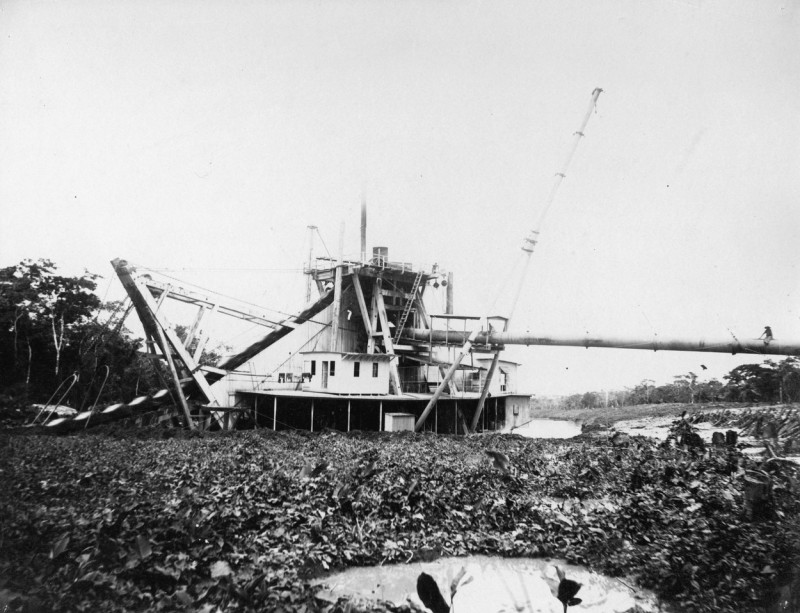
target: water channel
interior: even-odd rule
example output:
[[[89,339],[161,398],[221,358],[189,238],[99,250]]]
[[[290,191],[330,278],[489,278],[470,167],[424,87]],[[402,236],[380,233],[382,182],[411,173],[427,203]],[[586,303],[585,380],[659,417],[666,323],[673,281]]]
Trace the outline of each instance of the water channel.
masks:
[[[526,437],[535,438],[541,438],[562,439],[571,438],[580,435],[582,431],[582,424],[577,421],[538,418],[532,419],[520,426],[513,428],[512,432]]]
[[[423,571],[435,579],[444,598],[450,603],[450,586],[461,570],[465,570],[451,604],[453,613],[499,613],[503,612],[550,613],[563,613],[563,605],[556,597],[559,580],[556,569],[556,564],[565,572],[566,578],[582,584],[577,596],[583,601],[574,610],[583,613],[625,613],[634,611],[655,612],[660,610],[656,597],[650,592],[636,588],[618,579],[602,576],[583,567],[565,564],[561,561],[525,558],[504,558],[487,556],[441,558],[435,561],[373,567],[354,568],[317,580],[319,586],[318,597],[332,601],[344,596],[358,603],[388,601],[398,605],[410,602],[425,610],[416,592],[417,579]]]

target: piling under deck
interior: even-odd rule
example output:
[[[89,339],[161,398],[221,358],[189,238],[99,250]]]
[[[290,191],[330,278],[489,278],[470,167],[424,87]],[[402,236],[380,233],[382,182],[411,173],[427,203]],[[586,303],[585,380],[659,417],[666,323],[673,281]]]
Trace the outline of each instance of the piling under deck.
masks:
[[[293,429],[316,431],[327,429],[343,431],[359,430],[366,431],[384,431],[386,422],[386,415],[390,413],[404,413],[414,415],[414,420],[418,419],[433,394],[373,395],[341,395],[324,393],[281,390],[238,391],[239,406],[246,406],[251,410],[257,426],[276,430]],[[466,434],[466,424],[470,424],[478,402],[478,394],[440,398],[424,427],[424,431],[446,434]],[[477,431],[491,431],[502,430],[520,417],[517,413],[509,415],[510,419],[507,424],[507,406],[509,399],[520,399],[519,395],[508,395],[491,396],[485,404]]]

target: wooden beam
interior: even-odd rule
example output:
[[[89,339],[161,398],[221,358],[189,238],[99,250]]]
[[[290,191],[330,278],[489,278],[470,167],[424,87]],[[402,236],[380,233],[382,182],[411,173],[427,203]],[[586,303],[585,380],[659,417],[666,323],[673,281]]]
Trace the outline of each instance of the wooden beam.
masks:
[[[158,312],[158,304],[146,284],[147,279],[137,276],[134,269],[122,260],[114,260],[112,263],[125,289],[135,306],[146,332],[151,336],[157,338],[164,354],[167,359],[171,359],[173,349],[181,361],[183,366],[191,373],[196,385],[209,403],[219,404],[209,384],[202,373],[196,372],[197,363],[187,351],[164,316]]]
[[[440,375],[443,381],[447,380],[449,394],[452,396],[458,395],[458,390],[457,386],[451,376],[448,380],[446,372],[444,365],[439,365],[438,370],[439,368]]]
[[[474,433],[475,432],[487,397],[489,392],[489,388],[495,372],[498,365],[501,351],[498,347],[493,352],[493,358],[485,380],[472,422],[470,432]],[[508,327],[508,319],[503,320],[503,331],[506,331]]]
[[[151,294],[158,297],[159,304],[166,298],[177,301],[209,308],[216,303],[219,303],[219,299],[183,288],[161,282],[147,277],[144,281]],[[223,314],[274,329],[278,323],[269,317],[267,311],[261,309],[241,306],[231,306],[224,304],[219,304],[219,311]]]
[[[378,291],[375,292],[378,317],[380,321],[383,337],[386,354],[395,355],[392,338],[389,329],[389,325],[382,294]],[[400,381],[398,368],[396,360],[390,360],[389,365],[391,379],[395,387],[395,395],[402,395],[402,387]]]
[[[198,365],[197,369],[205,373],[212,373],[220,376],[224,376],[228,375],[230,371],[225,370],[214,367],[207,365]]]
[[[191,355],[186,351],[181,342],[164,317],[155,311],[156,304],[151,294],[139,280],[134,278],[133,282],[139,290],[156,323],[156,329],[161,331],[167,343],[162,349],[169,359],[170,353],[169,345],[171,345],[184,365],[192,374],[194,380],[209,403],[219,405],[214,393],[202,373],[198,373],[196,369],[198,365]]]
[[[431,329],[431,324],[430,319],[423,301],[423,296],[422,294],[415,297],[415,302],[418,315],[419,315],[420,323],[424,329]]]
[[[300,324],[304,323],[329,306],[333,299],[333,291],[324,291],[317,301],[304,307],[299,313],[288,317],[279,323],[278,327],[262,338],[240,352],[221,361],[217,366],[226,370],[234,370],[257,355],[276,342],[290,333]]]
[[[330,351],[337,352],[339,345],[339,333],[342,298],[342,278],[343,260],[344,238],[345,225],[343,220],[340,225],[338,258],[335,270],[334,289],[334,296],[332,314],[332,321]]]
[[[500,358],[500,350],[493,350],[494,355],[484,383],[478,403],[473,418],[470,431],[472,433],[476,432],[477,426],[481,416],[485,402],[489,392],[489,388]]]
[[[372,335],[373,331],[370,325],[370,315],[366,305],[365,298],[357,270],[352,273],[352,284],[354,288],[359,308],[368,336]]]
[[[156,303],[156,307],[154,313],[158,312],[167,297],[170,293],[172,286],[168,284],[163,289]],[[149,293],[149,289],[147,289],[148,295],[153,296]]]
[[[129,296],[126,296],[125,301],[128,303],[123,314],[120,319],[116,322],[115,327],[115,332],[119,332],[122,328],[127,318],[135,306]],[[110,319],[107,325],[111,323]]]
[[[199,308],[193,323],[184,341],[184,345],[187,350],[196,336],[199,326],[207,308],[201,305]]]
[[[338,341],[340,323],[342,296],[342,267],[337,265],[334,286],[334,296],[332,314],[331,338],[330,351],[337,352],[339,344]]]
[[[195,362],[199,362],[202,353],[209,339],[208,325],[214,317],[219,305],[215,304],[211,307],[206,326],[202,330],[198,343],[192,356]]]
[[[381,294],[384,296],[401,298],[405,300],[413,300],[415,296],[413,294],[397,290],[384,289],[381,290]]]
[[[463,359],[470,351],[481,330],[480,326],[474,330],[462,347],[460,352],[447,372],[443,381],[441,381],[422,413],[415,425],[415,431],[420,431],[444,390],[445,386],[449,384],[455,372]]]
[[[169,345],[163,331],[160,327],[156,326],[156,328],[159,339],[158,339],[163,351],[171,373],[182,410],[187,423],[187,427],[191,430],[195,430],[196,428],[189,409],[188,403],[185,397],[177,371],[169,347]]]
[[[369,338],[367,352],[370,353],[375,353],[375,338],[379,333],[377,331],[378,314],[377,301],[377,288],[378,284],[376,279],[373,289],[371,304],[370,326],[373,331]]]

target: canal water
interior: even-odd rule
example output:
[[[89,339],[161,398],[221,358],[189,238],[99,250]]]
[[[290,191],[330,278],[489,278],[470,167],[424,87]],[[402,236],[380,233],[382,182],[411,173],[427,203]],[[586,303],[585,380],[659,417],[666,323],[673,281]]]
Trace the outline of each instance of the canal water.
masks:
[[[342,596],[363,604],[380,600],[400,605],[410,601],[425,610],[416,592],[417,579],[423,571],[433,577],[454,613],[498,613],[502,612],[551,613],[563,613],[563,605],[556,597],[559,580],[556,569],[556,564],[565,572],[566,578],[582,584],[576,596],[583,601],[572,610],[582,613],[626,613],[632,611],[655,612],[661,610],[654,594],[617,579],[600,575],[583,567],[565,564],[561,561],[529,558],[504,558],[488,556],[446,557],[432,562],[353,568],[317,580],[318,597],[333,602]],[[463,568],[464,572],[451,603],[450,586]]]
[[[535,438],[541,438],[562,439],[571,438],[580,435],[582,430],[582,424],[576,421],[538,418],[539,419],[532,419],[522,425],[509,430],[509,431],[526,437]]]

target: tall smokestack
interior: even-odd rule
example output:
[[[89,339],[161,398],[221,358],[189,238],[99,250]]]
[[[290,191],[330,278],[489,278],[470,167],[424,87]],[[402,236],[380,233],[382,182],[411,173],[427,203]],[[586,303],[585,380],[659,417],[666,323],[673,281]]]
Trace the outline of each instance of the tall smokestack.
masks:
[[[367,260],[366,257],[367,252],[366,237],[367,214],[366,209],[366,198],[364,194],[362,194],[361,207],[361,263],[365,265]]]
[[[453,297],[453,273],[449,271],[447,276],[446,299],[446,314],[454,314]]]

